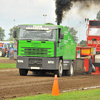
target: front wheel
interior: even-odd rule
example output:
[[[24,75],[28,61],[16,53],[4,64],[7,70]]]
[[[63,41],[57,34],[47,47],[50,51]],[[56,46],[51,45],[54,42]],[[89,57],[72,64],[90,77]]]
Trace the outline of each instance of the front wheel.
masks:
[[[28,72],[28,69],[19,69],[19,72],[21,76],[26,76]]]
[[[58,77],[61,77],[63,73],[63,67],[62,60],[59,60],[59,67],[55,74],[57,74]]]

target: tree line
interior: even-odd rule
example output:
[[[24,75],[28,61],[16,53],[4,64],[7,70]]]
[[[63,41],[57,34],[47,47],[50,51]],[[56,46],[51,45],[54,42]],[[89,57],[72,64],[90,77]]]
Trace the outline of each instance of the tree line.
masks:
[[[9,30],[11,32],[8,33],[9,37],[7,40],[9,41],[13,41],[13,32],[14,30],[17,31],[18,34],[18,28],[19,27],[15,26]],[[0,29],[0,41],[3,41],[5,36],[5,28],[4,30],[1,26]]]
[[[66,26],[71,35],[76,43],[78,42],[78,37],[76,36],[78,32],[78,31],[75,30],[74,27],[72,27]],[[8,36],[9,34],[9,38],[6,40],[12,41],[13,39],[13,32],[14,30],[17,31],[18,34],[18,28],[19,27],[16,26],[12,27],[9,31]],[[5,34],[5,28],[4,30],[1,26],[0,28],[0,39],[1,41],[4,40]],[[85,40],[81,40],[80,43],[80,45],[85,46],[86,46],[87,42]],[[100,11],[97,13],[96,20],[100,20]],[[55,25],[52,23],[44,23],[50,25]]]
[[[78,31],[77,31],[72,27],[70,27],[66,26],[72,37],[77,44],[78,39],[77,35],[76,37]],[[19,27],[15,26],[14,27],[10,29],[8,34],[9,36],[10,37],[6,40],[11,41],[13,41],[14,37],[13,39],[13,32],[14,30],[17,31],[18,34],[18,28]],[[5,36],[4,32],[6,31],[0,27],[0,40],[3,41]],[[83,45],[87,43],[86,42],[82,40],[80,43]],[[54,25],[51,23],[46,23],[46,24],[50,25]]]
[[[76,31],[72,26],[71,28],[66,26],[71,35],[76,43],[77,43],[78,39],[78,37],[76,35],[78,31]],[[10,37],[6,40],[13,41],[13,32],[14,30],[17,31],[18,34],[18,28],[19,27],[15,26],[9,30],[10,32],[8,34],[9,36]],[[0,27],[0,37],[1,35],[0,39],[3,40],[4,40],[5,34],[4,32],[6,31]],[[47,23],[45,24],[54,25],[51,23]]]

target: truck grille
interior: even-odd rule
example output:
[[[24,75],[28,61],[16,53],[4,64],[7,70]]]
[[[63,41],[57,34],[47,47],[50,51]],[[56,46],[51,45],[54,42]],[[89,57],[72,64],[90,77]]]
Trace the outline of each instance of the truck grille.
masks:
[[[50,53],[49,55],[47,54],[52,52],[47,50],[50,50],[52,48],[40,48],[28,47],[23,47],[21,48],[25,49],[20,51],[24,53],[21,55],[37,55],[46,56],[50,56]]]
[[[42,59],[39,59],[29,58],[29,67],[42,67]]]

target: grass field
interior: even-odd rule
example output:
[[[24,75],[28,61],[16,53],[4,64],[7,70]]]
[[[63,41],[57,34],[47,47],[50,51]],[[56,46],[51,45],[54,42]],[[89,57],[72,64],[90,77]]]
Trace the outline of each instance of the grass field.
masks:
[[[16,64],[14,63],[5,63],[7,64],[3,63],[0,63],[0,69],[9,68],[16,68]]]
[[[0,69],[7,68],[16,68],[16,64],[14,63],[0,63]],[[4,57],[0,57],[0,59],[8,59],[10,58]]]
[[[58,96],[53,96],[50,94],[46,94],[34,96],[20,97],[21,98],[9,99],[12,100],[100,100],[100,89],[94,89],[96,90],[92,89],[94,90],[88,90],[78,91],[74,91],[70,92],[62,93]]]

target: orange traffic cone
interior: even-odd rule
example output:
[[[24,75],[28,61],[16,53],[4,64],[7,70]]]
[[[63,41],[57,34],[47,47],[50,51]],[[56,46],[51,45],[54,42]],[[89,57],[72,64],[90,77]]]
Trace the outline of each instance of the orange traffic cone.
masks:
[[[52,95],[56,96],[59,95],[59,91],[58,80],[57,75],[55,75],[53,86],[52,91]]]

